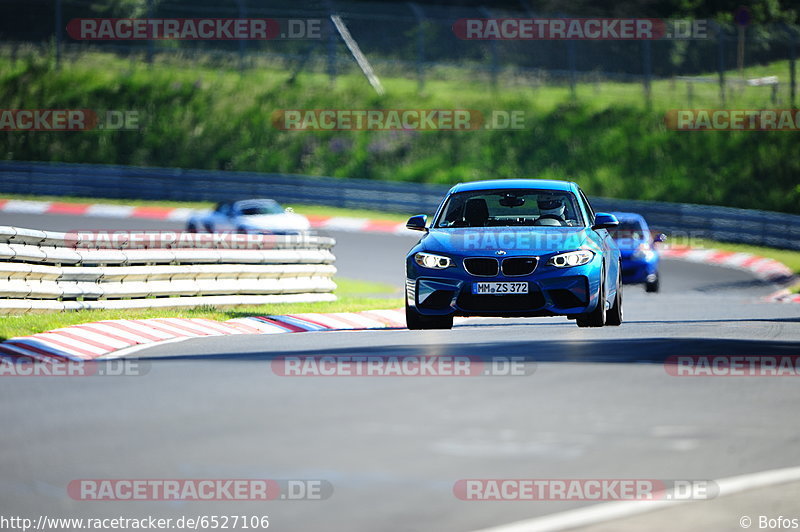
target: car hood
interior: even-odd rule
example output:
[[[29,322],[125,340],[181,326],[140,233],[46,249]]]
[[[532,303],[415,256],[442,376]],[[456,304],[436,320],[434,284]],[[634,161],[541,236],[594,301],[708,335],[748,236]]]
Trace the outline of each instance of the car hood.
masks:
[[[250,228],[269,230],[273,231],[280,230],[306,230],[310,228],[310,224],[307,217],[293,213],[280,213],[282,214],[242,216],[240,220],[242,224]]]
[[[501,250],[508,256],[543,255],[578,249],[584,246],[593,249],[598,248],[588,234],[589,230],[583,227],[509,227],[507,228],[455,228],[431,229],[420,242],[425,250],[464,255],[479,255],[488,254],[492,255]]]

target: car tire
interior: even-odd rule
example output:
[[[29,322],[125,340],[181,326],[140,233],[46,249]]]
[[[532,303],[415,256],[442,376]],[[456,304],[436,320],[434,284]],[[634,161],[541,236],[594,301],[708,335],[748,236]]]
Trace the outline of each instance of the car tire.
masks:
[[[603,327],[606,323],[605,298],[605,275],[604,271],[601,275],[601,281],[600,292],[597,305],[595,309],[589,313],[578,315],[576,321],[578,327]]]
[[[451,329],[453,325],[453,316],[424,316],[418,313],[406,304],[406,317],[407,329],[412,330],[439,329]]]
[[[660,288],[660,279],[657,275],[656,278],[653,282],[646,282],[645,284],[645,288],[646,292],[651,293],[655,293],[659,292]]]
[[[622,324],[623,320],[623,285],[621,281],[621,269],[617,281],[617,289],[616,294],[612,308],[607,312],[606,319],[606,324],[610,326],[618,326]]]

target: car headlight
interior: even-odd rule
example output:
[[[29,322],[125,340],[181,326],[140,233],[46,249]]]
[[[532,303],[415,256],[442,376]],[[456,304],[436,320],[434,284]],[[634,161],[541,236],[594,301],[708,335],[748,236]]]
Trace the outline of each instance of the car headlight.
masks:
[[[556,255],[550,258],[547,264],[557,267],[562,268],[585,265],[592,260],[594,253],[589,250],[579,250]]]
[[[414,255],[415,262],[422,267],[434,269],[444,269],[449,267],[453,264],[449,257],[422,252],[419,252]]]
[[[643,259],[648,261],[652,259],[654,255],[653,251],[649,245],[645,243],[640,244],[636,251],[632,254],[633,258],[638,259]]]

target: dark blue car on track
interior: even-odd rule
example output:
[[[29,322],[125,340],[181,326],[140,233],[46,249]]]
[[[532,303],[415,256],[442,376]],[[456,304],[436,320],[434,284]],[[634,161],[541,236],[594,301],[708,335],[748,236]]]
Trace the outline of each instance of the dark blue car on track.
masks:
[[[655,244],[666,239],[665,235],[661,234],[653,236],[644,217],[639,214],[626,212],[614,212],[620,224],[610,230],[620,250],[622,261],[622,270],[623,284],[644,284],[647,292],[658,292],[660,288],[659,263],[659,255]]]
[[[622,324],[622,295],[620,253],[608,230],[619,224],[613,214],[595,213],[578,184],[562,181],[527,179],[503,179],[459,184],[450,189],[438,208],[430,225],[425,214],[409,218],[407,228],[425,233],[406,256],[406,316],[409,329],[451,329],[454,316],[489,316],[512,317],[566,315],[583,328]]]

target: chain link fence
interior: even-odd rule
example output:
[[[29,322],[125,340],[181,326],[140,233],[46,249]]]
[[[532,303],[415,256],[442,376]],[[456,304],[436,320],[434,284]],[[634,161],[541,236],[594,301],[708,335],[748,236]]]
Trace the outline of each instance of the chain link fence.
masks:
[[[340,16],[350,34],[379,76],[415,79],[421,91],[429,81],[463,79],[492,85],[563,86],[575,91],[576,87],[610,81],[640,83],[648,100],[653,80],[670,79],[675,90],[685,90],[686,103],[691,106],[696,84],[716,84],[720,103],[746,89],[762,95],[765,103],[795,107],[795,58],[800,40],[798,28],[786,25],[736,27],[722,26],[709,20],[701,32],[686,31],[695,21],[664,21],[678,33],[692,33],[691,38],[632,40],[467,40],[457,37],[453,24],[462,19],[564,17],[559,13],[536,13],[532,11],[419,4],[324,1],[291,2],[271,0],[163,0],[122,0],[105,4],[91,0],[3,0],[0,9],[6,12],[0,22],[0,38],[17,53],[26,46],[46,46],[60,62],[76,60],[88,50],[110,51],[150,62],[167,57],[187,64],[196,63],[237,69],[278,68],[296,76],[306,72],[326,73],[331,79],[360,72],[351,52],[331,22],[332,15]],[[65,29],[71,20],[94,17],[127,18],[261,18],[317,20],[321,30],[316,38],[256,40],[198,40],[100,41],[72,39]],[[728,74],[739,66],[750,66],[788,59],[788,67],[751,82]]]

